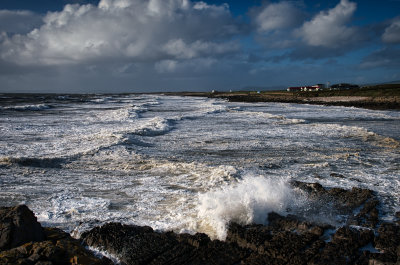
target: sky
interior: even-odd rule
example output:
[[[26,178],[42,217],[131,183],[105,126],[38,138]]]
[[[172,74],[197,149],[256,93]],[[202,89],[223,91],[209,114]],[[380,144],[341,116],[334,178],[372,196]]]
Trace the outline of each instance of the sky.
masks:
[[[265,1],[257,0],[239,1],[145,0],[0,0],[0,92],[93,93],[237,90],[245,88],[268,89],[324,83],[345,83],[367,84],[400,80],[400,0],[342,0],[316,1],[312,0],[276,1]]]

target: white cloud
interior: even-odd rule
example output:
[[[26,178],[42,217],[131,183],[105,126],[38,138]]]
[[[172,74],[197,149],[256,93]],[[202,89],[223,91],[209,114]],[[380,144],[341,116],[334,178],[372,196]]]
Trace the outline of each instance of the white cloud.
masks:
[[[397,17],[392,21],[391,25],[386,28],[382,36],[382,40],[386,43],[392,43],[397,44],[395,43],[400,43],[400,17]]]
[[[182,60],[200,57],[219,56],[239,49],[237,44],[232,43],[231,37],[240,31],[239,27],[231,16],[228,5],[209,5],[202,2],[194,3],[188,0],[101,0],[98,6],[88,5],[66,5],[62,11],[48,13],[44,18],[44,24],[27,34],[2,36],[0,40],[0,59],[21,65],[55,65],[87,63],[94,61],[112,61],[157,62],[165,60]]]
[[[157,72],[161,73],[176,72],[174,71],[178,68],[177,67],[178,62],[174,60],[163,60],[161,61],[156,63],[155,68],[157,71]]]
[[[255,18],[255,22],[260,32],[268,32],[281,29],[290,28],[296,26],[302,21],[303,15],[301,11],[291,2],[283,1],[284,2],[274,3],[267,5],[257,14]]]
[[[239,50],[237,43],[233,42],[225,42],[221,43],[211,42],[206,42],[197,40],[191,44],[187,44],[181,39],[175,39],[168,41],[161,49],[166,52],[166,54],[179,59],[191,59],[197,57],[201,57],[202,55],[206,55],[211,53],[215,55],[221,54],[225,54],[231,52]]]
[[[346,26],[351,20],[354,13],[357,7],[356,3],[345,0],[341,0],[341,2],[335,7],[326,12],[324,10],[314,17],[311,21],[305,22],[301,28],[297,30],[296,35],[302,38],[306,45],[333,48],[337,48],[341,46],[346,46],[360,38],[357,28]]]

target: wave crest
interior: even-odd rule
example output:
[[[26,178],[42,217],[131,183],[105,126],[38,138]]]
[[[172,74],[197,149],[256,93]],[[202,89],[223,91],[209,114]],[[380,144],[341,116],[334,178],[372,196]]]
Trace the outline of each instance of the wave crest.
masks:
[[[15,106],[5,107],[1,107],[2,110],[22,111],[38,111],[50,109],[53,107],[50,105],[42,104],[38,104],[36,105],[27,105]]]
[[[259,223],[264,224],[267,222],[267,216],[269,212],[273,211],[281,214],[285,214],[288,207],[293,205],[294,197],[293,192],[286,180],[274,180],[263,177],[248,177],[239,181],[234,185],[224,186],[220,189],[215,190],[199,195],[199,201],[197,217],[197,231],[205,232],[211,236],[223,240],[227,237],[227,225],[231,222],[235,222],[241,224]]]

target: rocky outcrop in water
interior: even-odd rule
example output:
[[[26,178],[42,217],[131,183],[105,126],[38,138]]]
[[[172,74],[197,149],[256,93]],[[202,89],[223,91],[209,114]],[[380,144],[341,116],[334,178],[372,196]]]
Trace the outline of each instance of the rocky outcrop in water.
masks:
[[[276,213],[268,213],[268,225],[242,225],[231,223],[225,241],[211,240],[204,234],[189,235],[185,234],[176,234],[171,232],[159,233],[148,227],[143,227],[113,223],[95,228],[83,234],[82,238],[86,244],[105,250],[119,258],[122,264],[400,264],[400,242],[399,225],[395,223],[381,223],[378,228],[378,203],[372,191],[365,189],[354,188],[350,190],[338,189],[326,189],[317,183],[311,183],[293,182],[292,185],[301,189],[309,195],[310,199],[314,198],[327,202],[349,215],[348,224],[337,229],[329,225],[312,223],[295,216],[282,216]],[[374,234],[374,229],[379,232]]]
[[[43,228],[37,220],[33,213],[24,205],[13,207],[6,207],[0,208],[0,264],[24,264],[28,265],[32,264],[39,265],[64,264],[86,264],[103,265],[112,264],[111,261],[105,258],[101,259],[97,258],[89,251],[84,248],[79,240],[74,239],[68,234],[57,228]]]
[[[292,182],[292,185],[306,192],[310,199],[319,199],[348,215],[347,225],[339,228],[324,224],[310,222],[295,215],[283,216],[273,212],[268,214],[268,225],[241,225],[234,223],[229,224],[226,241],[212,240],[206,235],[199,233],[194,235],[166,232],[160,233],[147,226],[124,225],[119,223],[110,223],[83,233],[80,240],[72,239],[67,233],[55,228],[42,228],[30,210],[25,206],[0,209],[0,241],[1,245],[0,264],[111,264],[110,260],[97,258],[83,247],[81,243],[106,251],[116,257],[123,264],[377,264],[400,264],[400,213],[396,213],[397,220],[393,223],[381,222],[378,218],[378,201],[372,191],[364,189],[354,188],[350,190],[338,189],[326,189],[317,183]]]
[[[22,205],[17,207],[9,208],[0,208],[0,230],[1,234],[0,239],[0,251],[1,251],[16,247],[28,242],[33,241],[43,241],[45,237],[44,231],[34,215],[26,206]]]
[[[148,227],[143,227],[113,223],[92,229],[82,235],[83,240],[88,244],[98,248],[102,248],[119,258],[121,264],[400,264],[400,241],[399,226],[395,224],[382,224],[379,228],[379,235],[375,236],[373,230],[364,228],[345,226],[334,231],[333,227],[302,222],[292,216],[286,217],[273,213],[269,213],[269,225],[248,225],[244,226],[232,223],[229,228],[226,241],[211,240],[204,234],[176,234],[171,232],[159,233]],[[381,253],[370,253],[375,247]]]

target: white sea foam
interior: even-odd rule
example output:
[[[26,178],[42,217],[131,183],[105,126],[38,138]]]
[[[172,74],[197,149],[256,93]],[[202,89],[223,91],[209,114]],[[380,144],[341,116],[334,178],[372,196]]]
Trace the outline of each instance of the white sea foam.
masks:
[[[282,179],[274,180],[263,177],[247,177],[232,185],[225,185],[220,188],[199,195],[199,200],[197,220],[197,230],[205,232],[211,236],[223,240],[226,238],[227,226],[230,222],[235,222],[241,224],[257,223],[264,224],[267,222],[267,216],[269,212],[273,211],[278,213],[285,214],[289,205],[291,208],[295,204],[293,190],[288,186],[287,181]]]
[[[284,115],[278,115],[266,112],[256,111],[246,111],[240,109],[240,108],[238,109],[233,109],[232,111],[239,113],[238,114],[247,116],[259,119],[262,119],[259,121],[265,122],[269,122],[271,123],[284,125],[287,124],[298,124],[307,122],[303,119],[291,118],[289,118]]]
[[[1,107],[1,109],[6,110],[23,111],[37,111],[46,110],[52,108],[52,106],[51,105],[43,104],[37,104],[35,105],[25,105],[15,106]]]
[[[350,126],[335,124],[323,124],[315,123],[308,126],[313,130],[310,130],[313,134],[323,136],[332,137],[336,136],[337,137],[355,137],[361,139],[366,142],[371,142],[376,145],[383,147],[394,148],[399,148],[400,144],[397,140],[389,137],[385,137],[361,127],[354,126]]]
[[[79,229],[84,230],[107,221],[149,225],[156,229],[207,233],[215,238],[225,238],[227,224],[234,221],[245,224],[251,222],[265,223],[268,212],[275,211],[282,214],[293,213],[335,225],[335,213],[331,208],[309,203],[294,189],[290,188],[283,176],[302,181],[319,182],[326,187],[350,188],[355,186],[374,190],[381,199],[383,220],[400,207],[398,167],[399,155],[398,112],[373,112],[368,110],[308,105],[261,103],[254,104],[230,103],[217,99],[134,95],[105,97],[98,95],[52,102],[52,111],[33,112],[28,114],[6,111],[0,112],[0,175],[5,176],[0,193],[0,203],[9,205],[24,202],[32,206],[42,222],[68,230],[83,222]],[[343,177],[329,176],[334,172],[340,173]],[[89,220],[99,220],[95,224]]]
[[[162,118],[158,117],[156,117],[148,120],[144,122],[135,129],[134,133],[137,134],[144,136],[153,136],[162,134],[167,132],[172,129],[172,120]]]

